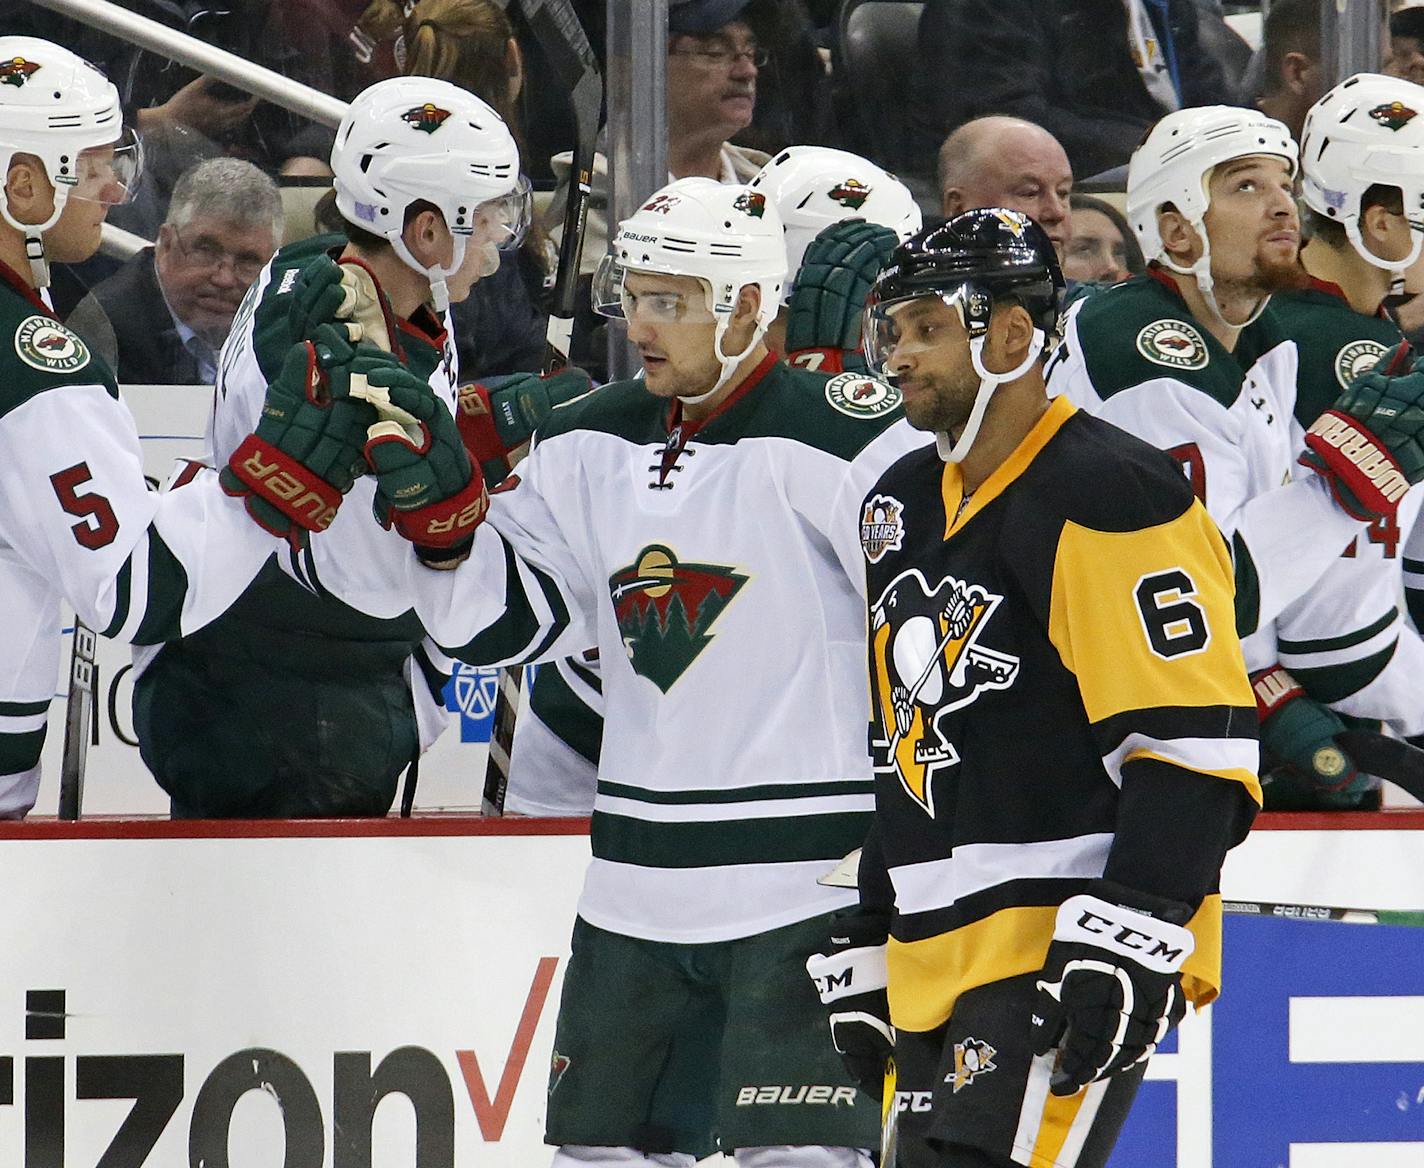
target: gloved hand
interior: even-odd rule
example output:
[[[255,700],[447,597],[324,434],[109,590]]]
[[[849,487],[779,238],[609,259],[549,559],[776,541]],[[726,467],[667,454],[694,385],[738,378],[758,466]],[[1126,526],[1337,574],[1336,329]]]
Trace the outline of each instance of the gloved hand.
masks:
[[[299,272],[292,287],[288,311],[289,336],[308,338],[322,325],[340,322],[357,326],[347,329],[351,342],[364,341],[388,352],[393,351],[392,334],[394,324],[368,268],[358,260],[335,261],[325,254],[313,260]]]
[[[526,372],[487,378],[482,382],[465,385],[459,389],[457,423],[467,450],[484,471],[487,481],[496,482],[509,472],[509,453],[526,442],[556,406],[589,392],[594,387],[590,375],[578,367],[567,367],[544,376]]]
[[[1188,905],[1140,893],[1100,879],[1059,906],[1054,934],[1042,971],[1031,1022],[1034,1053],[1044,1055],[1056,1047],[1060,1054],[1050,1080],[1050,1091],[1057,1096],[1073,1095],[1087,1084],[1125,1070],[1149,1058],[1163,1038],[1184,1016],[1186,1004],[1181,987],[1181,967],[1194,948],[1194,937],[1184,926],[1192,914]]]
[[[1321,792],[1344,792],[1353,795],[1363,792],[1369,778],[1360,774],[1350,756],[1335,740],[1335,736],[1347,728],[1342,719],[1327,707],[1313,700],[1283,667],[1276,665],[1252,675],[1251,680],[1256,697],[1264,759],[1263,770],[1269,771],[1282,764],[1311,787]]]
[[[1350,382],[1331,409],[1322,414],[1306,431],[1306,449],[1299,461],[1325,478],[1341,508],[1359,520],[1371,520],[1393,516],[1409,485],[1424,480],[1424,372],[1406,341],[1385,354],[1376,365]]]
[[[887,998],[886,951],[889,924],[887,915],[857,908],[838,914],[832,921],[827,953],[817,953],[808,958],[805,968],[815,983],[823,1004],[830,1008],[829,1018],[832,1040],[849,1073],[860,1089],[877,1100],[882,1096],[887,1059],[893,1051],[894,1039]]]
[[[367,386],[354,388],[352,393],[376,401],[383,419],[371,427],[365,445],[365,457],[378,478],[374,506],[377,518],[413,543],[417,555],[430,566],[451,567],[463,559],[489,504],[483,477],[466,452],[454,417],[425,383],[389,357],[384,365],[367,373]]]
[[[786,337],[787,360],[791,364],[819,372],[868,371],[860,350],[862,315],[869,292],[898,242],[893,230],[861,219],[849,219],[831,225],[822,230],[806,249],[800,270],[794,274],[794,286],[789,303]]]
[[[317,340],[294,344],[268,389],[256,431],[241,443],[220,473],[220,483],[228,494],[242,497],[251,516],[265,529],[288,540],[296,548],[304,545],[308,532],[324,530],[334,518],[343,495],[366,468],[364,449],[368,427],[377,420],[373,407],[350,396],[350,377],[390,358],[349,345],[338,330],[328,327],[317,330]]]

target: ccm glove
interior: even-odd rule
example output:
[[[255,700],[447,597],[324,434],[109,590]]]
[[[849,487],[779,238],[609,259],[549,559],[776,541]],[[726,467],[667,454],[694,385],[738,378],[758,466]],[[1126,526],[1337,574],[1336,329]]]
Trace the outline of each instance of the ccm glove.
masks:
[[[849,219],[825,227],[807,248],[789,300],[786,338],[787,362],[818,372],[866,372],[867,367],[860,351],[862,315],[870,289],[898,242],[895,233],[888,228],[859,219]]]
[[[556,372],[542,376],[531,373],[519,373],[495,377],[461,387],[459,391],[457,421],[462,438],[471,457],[484,469],[488,481],[497,481],[509,472],[509,453],[527,442],[556,406],[587,393],[594,387],[590,375],[578,367],[566,367]]]
[[[807,958],[806,967],[819,992],[822,1003],[828,1007],[832,1040],[854,1082],[872,1098],[882,1098],[887,1061],[893,1050],[894,1032],[890,1019],[887,995],[886,949],[888,916],[855,908],[833,918],[827,953],[816,953]]]
[[[1061,905],[1040,980],[1031,1025],[1034,1053],[1044,1056],[1056,1047],[1060,1055],[1049,1082],[1052,1095],[1072,1096],[1089,1083],[1116,1074],[1148,1059],[1162,1039],[1184,1016],[1186,1004],[1181,987],[1181,967],[1194,948],[1194,937],[1184,926],[1192,914],[1187,904],[1149,896],[1100,879]]]
[[[1305,438],[1307,448],[1299,461],[1325,478],[1341,508],[1357,519],[1366,521],[1393,516],[1408,487],[1424,478],[1424,368],[1414,361],[1411,347],[1403,342],[1381,358],[1375,366],[1351,381],[1334,405],[1309,426]]]
[[[466,452],[454,417],[425,382],[388,357],[386,363],[366,374],[367,385],[352,391],[375,402],[383,420],[370,428],[365,445],[365,457],[378,478],[374,506],[378,520],[411,541],[419,558],[430,566],[452,567],[465,557],[477,525],[483,520],[488,503],[483,477]]]
[[[1350,756],[1336,741],[1336,736],[1347,728],[1341,717],[1324,705],[1308,697],[1295,679],[1282,666],[1277,665],[1251,675],[1261,729],[1261,744],[1268,757],[1264,769],[1269,769],[1271,763],[1283,764],[1317,791],[1355,793],[1364,791],[1369,779],[1359,772]]]
[[[241,443],[220,473],[220,483],[228,494],[242,497],[250,514],[263,528],[288,540],[295,547],[303,546],[309,532],[325,530],[335,516],[343,495],[366,468],[364,449],[368,427],[377,419],[373,407],[349,396],[351,373],[388,358],[363,354],[346,343],[338,331],[329,329],[318,330],[318,340],[299,343],[290,349],[276,377],[269,385],[257,429]]]

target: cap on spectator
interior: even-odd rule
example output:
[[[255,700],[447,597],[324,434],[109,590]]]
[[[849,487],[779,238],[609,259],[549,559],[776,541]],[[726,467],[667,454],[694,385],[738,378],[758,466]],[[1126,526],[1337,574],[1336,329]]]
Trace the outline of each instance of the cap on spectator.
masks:
[[[1401,9],[1392,14],[1389,21],[1389,29],[1391,37],[1408,37],[1424,41],[1424,7],[1414,6]]]
[[[712,33],[738,18],[752,0],[677,0],[669,6],[668,23],[669,33],[698,36]]]

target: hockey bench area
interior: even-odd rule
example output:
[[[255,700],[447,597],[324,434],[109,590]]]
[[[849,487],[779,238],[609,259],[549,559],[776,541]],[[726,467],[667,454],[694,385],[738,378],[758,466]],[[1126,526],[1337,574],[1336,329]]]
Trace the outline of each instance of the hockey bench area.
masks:
[[[588,846],[587,821],[423,815],[367,821],[187,821],[99,816],[68,824],[42,817],[0,826],[0,874],[9,907],[0,974],[0,1163],[37,1168],[227,1164],[232,1168],[536,1167],[549,1161],[540,1134],[561,976]],[[1396,910],[1424,909],[1424,810],[1369,814],[1267,815],[1225,865],[1224,895],[1261,908],[1226,918],[1224,995],[1159,1052],[1112,1164],[1121,1168],[1415,1168],[1424,1163],[1424,927],[1311,918],[1299,905]]]

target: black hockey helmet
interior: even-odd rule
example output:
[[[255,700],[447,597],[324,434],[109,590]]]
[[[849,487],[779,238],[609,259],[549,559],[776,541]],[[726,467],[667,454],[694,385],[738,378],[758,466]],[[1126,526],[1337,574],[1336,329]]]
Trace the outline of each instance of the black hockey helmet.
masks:
[[[1039,225],[1023,213],[1001,208],[986,208],[967,211],[943,223],[920,231],[899,246],[878,278],[868,299],[865,336],[868,347],[872,337],[872,316],[883,322],[883,306],[933,293],[955,298],[971,337],[983,335],[995,301],[1008,296],[1024,306],[1045,335],[1051,335],[1057,323],[1065,283],[1052,242]],[[879,368],[885,354],[866,351],[873,368]]]

